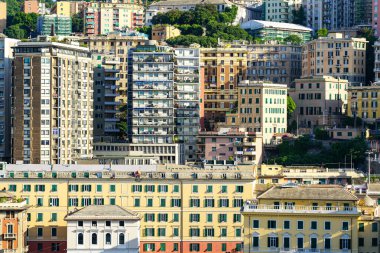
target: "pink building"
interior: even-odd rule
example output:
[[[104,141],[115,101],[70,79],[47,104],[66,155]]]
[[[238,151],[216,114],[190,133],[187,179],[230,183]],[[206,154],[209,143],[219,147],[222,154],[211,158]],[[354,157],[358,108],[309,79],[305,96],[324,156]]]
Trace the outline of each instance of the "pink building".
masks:
[[[218,132],[214,131],[200,131],[198,137],[198,158],[206,161],[216,161],[215,164],[238,164],[245,163],[260,164],[262,160],[262,137],[261,133],[250,132],[246,132],[244,128],[221,128]]]

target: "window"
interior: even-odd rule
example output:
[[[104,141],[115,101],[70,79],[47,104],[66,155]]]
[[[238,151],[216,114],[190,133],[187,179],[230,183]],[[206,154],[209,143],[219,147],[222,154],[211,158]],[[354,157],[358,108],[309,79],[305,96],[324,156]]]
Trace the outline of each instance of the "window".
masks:
[[[304,226],[304,225],[303,221],[297,221],[297,229],[302,230]]]
[[[179,185],[174,185],[173,187],[173,191],[174,193],[178,193],[179,191]]]
[[[276,221],[274,220],[268,220],[268,229],[276,229]]]
[[[325,221],[325,230],[331,230],[331,222],[327,221]]]
[[[219,202],[219,207],[229,207],[229,199],[220,199]]]
[[[145,236],[150,237],[151,236],[155,236],[155,232],[154,228],[145,228]]]
[[[158,216],[158,221],[161,222],[167,222],[168,220],[168,214],[166,213],[162,214],[164,213],[159,213]]]
[[[204,237],[213,237],[214,235],[214,229],[212,228],[205,228],[204,231]]]
[[[190,207],[200,207],[200,200],[198,199],[190,199]]]
[[[155,244],[153,243],[146,243],[145,245],[144,243],[143,249],[144,247],[144,251],[146,251],[150,252],[155,251]]]
[[[43,251],[43,244],[41,243],[37,243],[37,250],[39,251]]]
[[[227,228],[221,228],[221,234],[220,232],[221,236],[220,234],[221,237],[226,237],[227,235]]]
[[[233,204],[234,207],[242,207],[243,205],[243,199],[234,199]]]
[[[199,228],[190,228],[190,236],[193,237],[199,237],[200,236],[200,232]]]
[[[200,215],[198,214],[190,214],[190,222],[199,222],[200,220]]]
[[[374,238],[372,238],[372,247],[377,247],[378,245],[378,238],[376,237]]]
[[[178,222],[179,220],[179,214],[178,213],[174,213],[173,216],[173,220],[174,222]]]
[[[327,237],[324,239],[324,248],[327,249],[331,249],[331,238]]]
[[[38,227],[37,230],[37,237],[43,237],[43,228],[42,227]]]
[[[57,220],[57,213],[51,213],[51,220],[49,221],[56,222]]]
[[[219,214],[219,223],[227,222],[227,214]]]
[[[31,185],[23,185],[23,191],[26,192],[30,192],[31,190]]]
[[[313,230],[317,230],[317,221],[311,221],[311,229]]]
[[[57,228],[56,227],[52,227],[51,230],[51,237],[57,237]]]
[[[276,236],[269,236],[268,239],[267,244],[268,246],[266,247],[271,248],[278,248],[278,237]]]
[[[106,221],[105,223],[106,227],[111,227],[111,221]]]
[[[155,221],[155,214],[153,213],[146,213],[144,214],[145,218],[145,221]]]
[[[378,232],[378,223],[372,223],[372,232]]]
[[[207,243],[207,246],[206,250],[207,252],[211,252],[212,250],[212,243]]]
[[[111,245],[111,234],[110,233],[106,233],[105,240],[105,244],[107,245]]]
[[[214,199],[205,199],[204,202],[204,207],[214,207]]]
[[[259,246],[259,236],[255,235],[254,235],[252,239],[252,246],[256,248],[260,247]]]
[[[206,192],[208,193],[212,193],[213,191],[213,186],[211,185],[207,185]]]
[[[110,185],[110,192],[115,192],[116,190],[116,186],[114,185]]]
[[[222,185],[221,188],[221,193],[227,193],[227,185]]]
[[[179,237],[179,228],[173,228],[173,236],[177,237],[178,235]]]
[[[364,247],[364,238],[360,237],[358,239],[358,246],[360,247]]]
[[[364,223],[359,223],[358,226],[359,226],[358,231],[360,232],[364,232]]]
[[[233,222],[236,223],[237,222],[241,222],[241,214],[234,214],[233,217]]]
[[[166,243],[160,243],[160,251],[166,251]]]
[[[83,233],[79,233],[77,237],[77,241],[78,245],[83,245],[84,244],[84,240]]]
[[[119,245],[124,245],[125,243],[125,237],[124,233],[120,233],[119,236]]]
[[[51,186],[51,192],[57,192],[57,184],[56,186],[55,184]]]
[[[97,245],[97,234],[96,233],[92,233],[91,237],[91,241],[92,245]]]
[[[119,227],[124,227],[125,223],[124,221],[119,221]]]
[[[350,239],[347,237],[343,236],[341,240],[340,238],[340,249],[345,249],[343,250],[351,249],[351,239]]]
[[[349,225],[349,223],[347,222],[342,222],[342,230],[344,231],[348,231]]]
[[[78,221],[77,226],[79,227],[83,227],[83,221]]]
[[[97,221],[92,221],[91,225],[92,223],[92,227],[97,227]]]
[[[190,243],[190,252],[196,252],[200,251],[200,244],[198,243]]]
[[[171,207],[181,207],[181,199],[171,199]]]
[[[152,198],[148,198],[147,201],[147,207],[152,207],[153,205],[153,199]]]
[[[132,192],[142,192],[142,186],[140,185],[132,185]]]
[[[161,198],[160,201],[160,207],[166,207],[166,199],[165,198]]]
[[[173,250],[174,252],[178,251],[178,243],[174,243],[173,246]]]
[[[140,205],[140,199],[139,198],[135,198],[134,201],[134,205],[135,207],[139,207]]]
[[[192,188],[192,192],[194,193],[198,193],[198,185],[193,185]]]
[[[145,192],[155,192],[155,185],[145,185]]]
[[[283,228],[286,229],[290,229],[290,221],[284,221],[284,223]]]
[[[253,220],[253,228],[254,228],[258,229],[259,227],[259,220]]]
[[[38,222],[42,222],[43,220],[43,213],[37,213],[37,220]]]
[[[226,243],[222,243],[222,251],[227,251],[227,244]]]
[[[236,228],[235,231],[235,237],[241,237],[242,232],[241,229],[242,228]]]
[[[166,229],[164,228],[158,228],[158,236],[166,236]]]
[[[243,193],[243,186],[236,186],[235,192],[238,193]]]
[[[213,214],[207,214],[207,222],[213,222]]]
[[[158,190],[160,193],[164,193],[168,192],[168,185],[160,185],[158,186]]]
[[[52,251],[54,252],[59,251],[59,243],[52,243],[51,246],[51,251]]]

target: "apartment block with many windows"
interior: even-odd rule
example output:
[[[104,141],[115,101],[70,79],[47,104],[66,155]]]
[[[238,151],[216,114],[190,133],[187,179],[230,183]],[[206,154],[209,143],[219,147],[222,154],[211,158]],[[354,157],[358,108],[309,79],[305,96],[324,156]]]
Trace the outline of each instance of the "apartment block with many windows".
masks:
[[[75,45],[51,42],[36,42],[20,42],[14,49],[12,119],[12,162],[23,161],[24,163],[69,164],[78,159],[87,159],[92,158],[93,128],[93,79],[91,58],[88,49]]]
[[[252,198],[254,174],[252,165],[233,166],[228,170],[221,168],[199,170],[187,166],[163,165],[126,166],[112,165],[7,165],[3,186],[18,198],[24,198],[31,207],[28,211],[29,239],[30,250],[34,252],[52,252],[56,242],[59,246],[59,252],[65,252],[67,238],[65,217],[70,211],[90,205],[118,205],[141,215],[140,248],[146,251],[176,252],[203,251],[208,249],[212,252],[231,251],[241,252],[241,244],[243,240],[243,221],[240,210],[245,200]]]
[[[351,117],[358,117],[362,119],[367,122],[375,122],[379,118],[380,112],[379,102],[380,96],[380,86],[378,86],[376,82],[369,86],[364,86],[348,87],[347,115]]]
[[[366,48],[368,41],[364,38],[353,38],[345,36],[341,33],[329,33],[327,37],[320,37],[303,45],[302,54],[302,78],[306,77],[327,75],[335,78],[346,79],[352,86],[363,84],[365,84],[366,62]]]

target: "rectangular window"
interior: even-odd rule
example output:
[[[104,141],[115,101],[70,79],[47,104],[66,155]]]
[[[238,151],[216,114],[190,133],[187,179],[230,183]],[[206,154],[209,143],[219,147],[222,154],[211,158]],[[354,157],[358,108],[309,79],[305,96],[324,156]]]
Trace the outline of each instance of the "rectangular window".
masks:
[[[31,190],[31,185],[23,185],[23,191],[26,192],[30,192]]]
[[[258,229],[259,227],[259,220],[253,220],[253,228],[254,228]]]
[[[53,184],[51,187],[51,192],[57,192],[57,185]]]
[[[342,230],[344,231],[348,231],[349,227],[349,223],[347,222],[342,222]]]
[[[179,220],[179,214],[178,213],[174,213],[173,216],[173,222],[178,222]]]
[[[236,186],[235,192],[238,193],[243,193],[244,188],[242,187],[244,186]]]
[[[191,222],[199,222],[200,220],[200,215],[198,214],[190,214],[190,219],[189,217],[190,221]]]
[[[139,198],[135,198],[134,201],[134,207],[140,207],[140,199]]]
[[[42,222],[43,220],[43,213],[37,213],[37,222]]]
[[[313,230],[317,230],[317,221],[311,221],[311,229]]]
[[[152,198],[148,198],[147,201],[147,207],[153,207],[153,199]]]
[[[116,190],[116,186],[114,185],[110,185],[110,192],[115,192]]]
[[[160,207],[166,207],[166,199],[165,198],[161,198],[160,201]]]
[[[145,185],[145,192],[155,192],[155,185]]]
[[[142,185],[132,185],[132,192],[142,192]]]
[[[372,247],[377,247],[378,245],[378,238],[376,237],[374,238],[372,238]]]
[[[58,228],[55,227],[51,228],[51,237],[57,237],[57,229]]]
[[[194,193],[198,193],[198,185],[193,185],[192,188],[192,192]]]
[[[298,230],[302,230],[304,228],[304,224],[303,221],[297,221],[297,228]]]
[[[221,246],[222,250],[223,251],[227,251],[227,244],[226,243],[222,243],[222,248]]]
[[[358,230],[360,232],[364,232],[364,223],[359,223],[358,226],[359,227]]]
[[[376,223],[372,223],[372,232],[378,232],[378,223],[374,222]]]
[[[211,185],[207,185],[206,192],[208,193],[212,193],[213,191],[213,186]]]
[[[276,229],[277,225],[276,227],[276,220],[268,220],[268,229]]]
[[[158,191],[161,193],[167,193],[168,191],[168,185],[159,185],[158,187]]]
[[[252,245],[254,248],[258,248],[259,246],[259,237],[258,236],[254,236],[252,241]]]
[[[325,221],[325,230],[331,230],[331,222],[329,221]]]
[[[360,247],[364,247],[364,238],[360,237],[358,239],[358,246]]]
[[[227,185],[222,185],[221,188],[221,193],[227,193]]]
[[[227,222],[227,214],[219,214],[219,223]]]
[[[198,243],[190,243],[190,247],[188,248],[190,248],[190,252],[199,252],[200,250],[200,244]]]
[[[173,228],[173,236],[177,237],[178,235],[179,237],[179,228]]]
[[[233,222],[236,223],[237,222],[241,222],[241,214],[234,214],[233,218]]]
[[[284,223],[283,228],[286,229],[290,229],[290,221],[284,221]]]
[[[207,246],[206,251],[208,252],[212,252],[212,243],[207,243]]]
[[[52,222],[56,222],[57,220],[57,213],[51,213],[51,220]]]
[[[173,191],[174,193],[178,193],[179,191],[179,185],[174,185],[173,187]]]
[[[213,222],[213,214],[207,214],[207,222]]]

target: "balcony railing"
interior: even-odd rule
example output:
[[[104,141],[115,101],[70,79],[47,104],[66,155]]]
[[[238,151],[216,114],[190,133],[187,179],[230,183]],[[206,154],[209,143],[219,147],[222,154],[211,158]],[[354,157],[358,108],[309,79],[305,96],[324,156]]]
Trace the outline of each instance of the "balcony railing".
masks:
[[[16,234],[14,233],[5,233],[4,235],[3,233],[4,239],[16,239]]]
[[[295,213],[328,214],[359,214],[359,210],[355,207],[333,206],[310,206],[288,205],[276,205],[254,204],[246,204],[243,208],[243,212],[255,212],[259,213],[263,212],[270,213]]]
[[[273,247],[269,248],[257,247],[253,247],[245,244],[244,248],[244,252],[267,252],[288,253],[345,253],[354,252],[349,249],[328,249],[308,248],[279,248]]]

